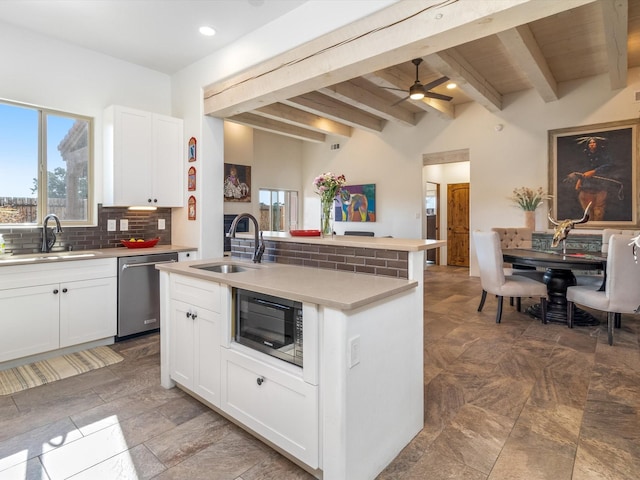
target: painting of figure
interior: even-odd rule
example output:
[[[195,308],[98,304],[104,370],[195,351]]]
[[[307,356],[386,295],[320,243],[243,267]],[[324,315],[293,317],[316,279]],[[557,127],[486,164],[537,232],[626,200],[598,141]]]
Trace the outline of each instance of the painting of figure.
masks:
[[[375,195],[375,184],[364,184],[362,185],[352,185],[343,187],[336,199],[335,210],[335,220],[349,222],[376,222]]]
[[[590,203],[589,222],[580,225],[585,228],[604,227],[630,227],[638,225],[636,199],[637,179],[636,154],[637,120],[550,131],[550,193],[553,197],[552,217],[558,219],[568,219],[581,218],[586,208]]]
[[[251,190],[250,186],[251,180],[251,167],[247,166],[224,163],[224,201],[229,202],[251,202]]]

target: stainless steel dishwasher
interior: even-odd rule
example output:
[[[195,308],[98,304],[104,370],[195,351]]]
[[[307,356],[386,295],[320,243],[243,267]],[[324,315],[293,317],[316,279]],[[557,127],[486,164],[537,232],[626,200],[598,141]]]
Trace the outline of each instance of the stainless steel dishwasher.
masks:
[[[132,336],[159,330],[160,324],[159,276],[159,271],[155,269],[155,264],[176,262],[178,258],[178,253],[164,253],[119,257],[118,262],[118,330],[116,340],[122,340]]]

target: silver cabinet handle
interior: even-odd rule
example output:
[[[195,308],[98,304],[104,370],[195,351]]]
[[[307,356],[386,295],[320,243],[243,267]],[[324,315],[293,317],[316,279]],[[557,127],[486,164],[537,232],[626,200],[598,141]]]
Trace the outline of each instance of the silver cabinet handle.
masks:
[[[263,385],[262,384],[265,380],[265,378],[263,377],[258,377],[256,381],[259,386]]]
[[[169,261],[155,262],[148,262],[132,264],[125,264],[121,267],[123,271],[128,268],[139,267],[154,265],[168,263],[174,263],[177,261],[173,260],[167,260]]]

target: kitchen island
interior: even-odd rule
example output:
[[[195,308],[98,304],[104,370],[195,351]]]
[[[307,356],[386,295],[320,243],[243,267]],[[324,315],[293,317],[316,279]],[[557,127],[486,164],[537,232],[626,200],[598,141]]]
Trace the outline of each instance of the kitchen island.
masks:
[[[373,479],[423,427],[423,311],[421,281],[274,263],[255,264],[226,258],[160,265],[162,309],[161,316],[161,382],[164,387],[179,386],[283,453],[318,478],[337,480]],[[303,368],[234,342],[233,334],[233,295],[236,288],[277,296],[303,303]],[[216,273],[196,267],[223,263],[245,266],[244,270],[236,273]]]

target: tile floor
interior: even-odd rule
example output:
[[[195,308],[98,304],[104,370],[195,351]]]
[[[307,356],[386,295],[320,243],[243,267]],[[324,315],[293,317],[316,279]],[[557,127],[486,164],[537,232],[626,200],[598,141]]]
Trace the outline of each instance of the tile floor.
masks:
[[[638,345],[639,318],[623,316],[623,328],[615,332],[615,346],[608,347],[603,327],[582,327],[571,330],[559,325],[543,325],[505,304],[502,324],[495,325],[495,300],[489,297],[482,313],[476,311],[480,294],[479,281],[462,268],[431,266],[425,273],[425,427],[378,478],[382,480],[440,479],[501,480],[505,479],[532,480],[636,479],[640,470],[640,353]],[[154,335],[114,345],[126,359],[118,364],[0,399],[0,480],[118,479],[290,480],[312,477],[217,414],[176,389],[165,390],[159,386],[158,336]],[[524,308],[532,302],[524,299]]]

